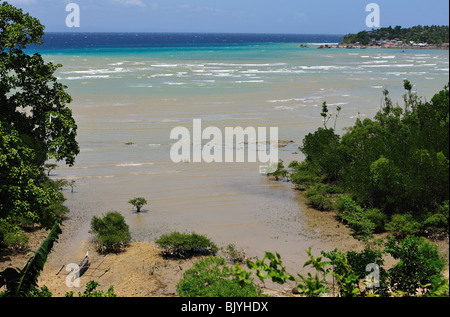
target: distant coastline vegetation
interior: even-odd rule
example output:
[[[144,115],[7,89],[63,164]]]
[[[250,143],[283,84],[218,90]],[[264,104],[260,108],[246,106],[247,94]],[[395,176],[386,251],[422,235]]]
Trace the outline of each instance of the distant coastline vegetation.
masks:
[[[449,26],[439,26],[435,25],[429,26],[423,26],[419,25],[408,28],[403,28],[399,26],[392,27],[392,26],[375,29],[368,31],[362,31],[358,33],[349,34],[345,35],[341,43],[342,44],[354,44],[378,46],[394,41],[400,45],[409,46],[418,46],[421,44],[426,45],[424,44],[439,46],[444,46],[448,47],[449,39]]]

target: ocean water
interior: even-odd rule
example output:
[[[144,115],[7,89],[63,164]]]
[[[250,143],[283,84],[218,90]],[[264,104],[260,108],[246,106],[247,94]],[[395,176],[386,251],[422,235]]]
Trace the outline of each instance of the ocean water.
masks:
[[[288,183],[274,182],[258,174],[259,163],[172,163],[169,150],[176,141],[170,139],[170,131],[178,125],[192,130],[192,119],[202,119],[203,127],[278,127],[280,140],[294,141],[279,151],[280,158],[287,162],[303,159],[298,149],[305,135],[322,126],[321,105],[326,101],[332,114],[339,105],[342,109],[338,120],[333,119],[328,123],[342,133],[359,118],[371,118],[380,109],[383,88],[388,89],[394,102],[402,103],[403,79],[410,80],[418,94],[428,100],[448,83],[449,69],[449,50],[339,49],[318,49],[319,45],[339,42],[342,36],[294,35],[207,34],[77,34],[47,34],[44,46],[31,50],[40,52],[46,60],[63,65],[57,72],[58,80],[66,85],[74,100],[70,105],[78,125],[78,141],[82,150],[74,167],[59,166],[52,177],[76,179],[75,193],[65,192],[72,222],[71,247],[75,248],[87,237],[91,217],[116,209],[125,215],[134,239],[138,241],[152,241],[162,234],[175,230],[207,234],[220,245],[234,243],[252,255],[260,255],[265,251],[278,251],[292,267],[301,267],[305,259],[305,250],[311,246],[333,249],[346,243],[329,238],[328,229],[308,216],[301,207],[296,193]],[[127,202],[131,197],[147,197],[150,203],[141,214],[136,214]]]

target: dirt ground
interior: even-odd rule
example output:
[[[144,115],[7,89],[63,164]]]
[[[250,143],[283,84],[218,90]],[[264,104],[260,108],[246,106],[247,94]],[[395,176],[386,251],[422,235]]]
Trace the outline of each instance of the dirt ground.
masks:
[[[55,297],[64,296],[67,291],[74,291],[76,297],[79,291],[83,291],[85,284],[92,280],[99,283],[98,289],[106,291],[112,285],[117,296],[122,297],[157,297],[176,296],[176,290],[175,285],[182,276],[182,272],[192,266],[192,260],[181,261],[167,260],[163,259],[156,247],[150,242],[133,242],[128,246],[124,252],[117,254],[109,254],[105,256],[99,254],[89,246],[90,267],[80,278],[80,288],[74,287],[69,287],[73,282],[73,275],[72,270],[66,271],[67,265],[57,274],[61,267],[57,267],[50,265],[46,266],[39,281],[41,285],[46,285]]]

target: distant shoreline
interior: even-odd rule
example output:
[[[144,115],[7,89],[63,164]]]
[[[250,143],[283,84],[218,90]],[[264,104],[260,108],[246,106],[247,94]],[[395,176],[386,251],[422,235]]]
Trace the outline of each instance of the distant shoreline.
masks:
[[[335,48],[348,49],[399,49],[403,50],[408,49],[429,50],[427,49],[444,50],[449,50],[449,47],[447,46],[430,45],[424,46],[413,46],[407,45],[387,46],[367,45],[353,44],[340,44],[338,45],[340,46]]]

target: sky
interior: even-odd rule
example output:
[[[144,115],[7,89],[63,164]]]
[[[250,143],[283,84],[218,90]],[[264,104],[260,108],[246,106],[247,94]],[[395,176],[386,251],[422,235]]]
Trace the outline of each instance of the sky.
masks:
[[[366,23],[366,18],[372,12],[366,12],[366,6],[370,3],[377,3],[380,9],[380,27],[401,25],[403,28],[418,25],[449,25],[449,0],[443,0],[285,0],[86,0],[8,0],[7,2],[22,9],[40,20],[46,27],[46,32],[193,32],[248,33],[321,34],[348,34],[370,29]],[[79,7],[80,26],[69,28],[66,24],[66,17],[71,13],[65,11],[68,3],[76,3]]]

